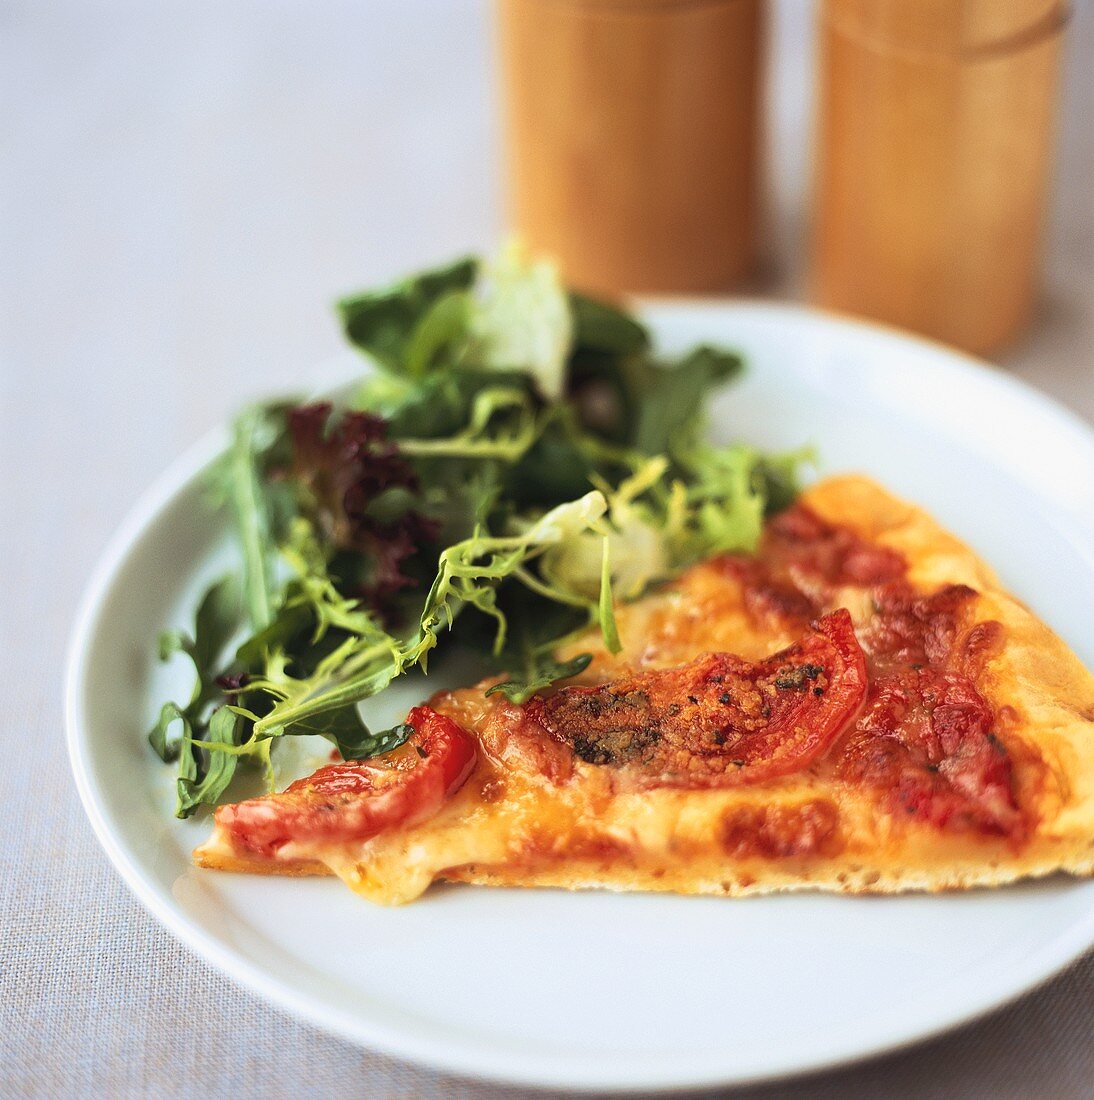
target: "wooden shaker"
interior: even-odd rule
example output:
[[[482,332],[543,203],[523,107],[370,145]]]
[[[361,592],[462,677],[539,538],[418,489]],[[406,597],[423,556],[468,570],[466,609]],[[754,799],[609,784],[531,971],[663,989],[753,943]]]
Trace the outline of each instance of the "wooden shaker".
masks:
[[[498,0],[510,217],[513,229],[534,251],[555,255],[568,282],[598,293],[719,291],[734,285],[754,263],[757,230],[758,110],[762,0]]]
[[[973,352],[987,353],[1005,346],[1026,327],[1036,298],[1036,280],[1048,188],[1061,43],[1067,12],[1060,0],[821,0],[819,34],[819,93],[812,252],[811,293],[818,304],[908,328]]]

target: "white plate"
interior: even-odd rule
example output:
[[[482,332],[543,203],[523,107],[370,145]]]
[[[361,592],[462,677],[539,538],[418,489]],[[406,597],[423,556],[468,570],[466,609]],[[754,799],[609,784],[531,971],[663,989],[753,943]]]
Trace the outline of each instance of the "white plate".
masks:
[[[156,664],[153,641],[161,627],[188,622],[194,594],[227,554],[223,528],[203,507],[196,474],[222,444],[217,437],[188,454],[152,489],[115,538],[93,580],[75,631],[68,676],[68,738],[77,784],[99,839],[133,891],[158,918],[205,959],[279,1006],[353,1040],[447,1070],[546,1087],[662,1088],[746,1082],[816,1069],[909,1043],[974,1017],[1029,989],[1077,956],[1094,941],[1094,883],[1061,878],[1004,889],[943,896],[864,898],[800,895],[740,900],[442,886],[401,910],[373,907],[332,880],[265,879],[195,870],[187,856],[208,825],[170,818],[170,777],[145,746],[143,733],[177,672]],[[825,472],[859,468],[922,504],[987,557],[1010,585],[1092,665],[1094,594],[1094,436],[1076,417],[1001,374],[939,347],[883,330],[783,306],[660,303],[648,315],[664,345],[675,348],[702,340],[729,343],[746,353],[750,373],[716,401],[715,434],[785,448],[816,442]]]

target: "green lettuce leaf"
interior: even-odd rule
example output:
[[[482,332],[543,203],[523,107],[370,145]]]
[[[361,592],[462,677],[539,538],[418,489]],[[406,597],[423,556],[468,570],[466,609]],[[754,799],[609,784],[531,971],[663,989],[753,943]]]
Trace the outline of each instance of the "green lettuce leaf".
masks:
[[[222,694],[216,679],[224,670],[223,660],[227,647],[241,625],[241,611],[239,585],[236,577],[228,576],[210,586],[199,601],[192,634],[179,631],[166,631],[159,636],[158,654],[161,661],[167,661],[177,654],[185,654],[193,666],[195,677],[190,696],[184,706],[170,701],[164,704],[148,736],[149,743],[165,763],[177,759],[181,741],[194,729],[203,730],[206,722],[205,711]],[[169,738],[169,731],[178,721],[183,729],[180,738]]]
[[[237,765],[237,755],[217,750],[224,746],[236,746],[238,733],[243,723],[239,716],[227,707],[222,707],[213,713],[203,740],[195,739],[189,729],[184,736],[180,751],[181,764],[177,781],[177,797],[176,816],[183,818],[191,816],[200,805],[216,805],[232,779]]]
[[[570,306],[573,319],[573,340],[575,348],[581,351],[594,351],[619,356],[628,356],[643,353],[649,349],[651,342],[648,330],[630,314],[620,308],[572,291],[570,295]]]
[[[538,393],[547,400],[559,400],[565,388],[568,358],[572,347],[573,325],[569,298],[553,263],[529,257],[519,245],[509,244],[497,258],[485,265],[482,285],[471,314],[470,326],[475,344],[474,353],[478,362],[493,369],[522,371],[530,377]]]
[[[346,336],[350,342],[371,356],[386,370],[399,374],[419,374],[445,343],[464,334],[459,321],[464,307],[450,303],[458,301],[451,296],[471,289],[476,277],[479,261],[469,257],[401,281],[387,288],[345,297],[336,304]],[[441,307],[441,300],[446,300],[451,304]]]
[[[738,354],[703,345],[697,348],[673,364],[651,366],[645,373],[638,413],[631,442],[638,450],[651,455],[670,453],[694,445],[706,428],[705,404],[712,391],[736,377],[743,368],[743,361]]]
[[[587,653],[579,655],[568,661],[559,661],[549,654],[541,657],[537,660],[518,677],[511,677],[490,687],[485,693],[486,695],[503,694],[510,702],[518,705],[526,702],[534,695],[553,686],[560,681],[580,674],[592,662],[592,655]]]

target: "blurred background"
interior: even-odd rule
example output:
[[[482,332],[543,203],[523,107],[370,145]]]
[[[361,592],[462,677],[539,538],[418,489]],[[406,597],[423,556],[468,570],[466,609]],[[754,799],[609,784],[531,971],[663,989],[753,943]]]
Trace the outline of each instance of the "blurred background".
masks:
[[[11,601],[1,610],[12,716],[0,737],[49,728],[38,778],[46,790],[67,792],[57,803],[56,833],[102,877],[102,949],[118,957],[173,959],[182,950],[138,913],[97,851],[71,789],[62,747],[59,678],[75,601],[105,540],[143,489],[185,447],[253,396],[297,388],[314,366],[343,346],[330,304],[337,296],[454,255],[493,248],[506,232],[501,104],[491,2],[482,0],[5,0],[0,5],[0,449],[0,543]],[[1031,318],[993,358],[1008,372],[1094,418],[1094,2],[1078,0],[1049,78],[1059,80],[1056,151],[1043,157],[1048,222]],[[816,91],[814,4],[807,0],[772,0],[758,73],[758,162],[764,165],[757,208],[755,263],[735,282],[740,292],[796,301],[813,292],[809,250]],[[22,914],[5,932],[19,969],[7,969],[28,1018],[51,1020],[77,1068],[111,1049],[88,1002],[127,1006],[151,1053],[173,1051],[166,1032],[183,1025],[190,996],[207,1006],[228,995],[201,967],[167,1004],[132,971],[106,969],[81,976],[93,989],[70,987],[35,952],[35,921],[56,903],[55,885],[2,876],[0,911]],[[1051,1044],[1023,1042],[1037,1008],[1007,1017],[1004,1048],[987,1050],[1002,1092],[1009,1072],[1053,1056]],[[298,1027],[264,1048],[267,1059],[298,1041],[355,1062],[342,1045]],[[1045,121],[1023,119],[1020,102],[1002,109],[1020,150],[1045,137]],[[1056,992],[1057,1013],[1082,1028],[1073,994]],[[907,175],[932,162],[930,153],[909,144]],[[19,778],[0,770],[0,804],[6,804]],[[866,120],[872,99],[858,96],[848,118]],[[1000,261],[1028,227],[1001,236]],[[984,1084],[984,1059],[969,1063],[970,1080]],[[391,1069],[390,1088],[422,1083]],[[223,1083],[210,1066],[178,1068]],[[1085,1063],[1068,1063],[1079,1095]],[[998,0],[981,11],[1017,10],[1013,0]],[[910,1081],[930,1067],[904,1060]],[[961,213],[946,209],[951,229],[964,230]],[[941,110],[956,118],[964,111],[960,98]],[[130,931],[114,935],[121,913]]]
[[[122,468],[141,437],[156,441],[156,466],[246,396],[287,385],[340,344],[328,305],[335,296],[465,250],[492,247],[503,230],[500,110],[489,0],[207,0],[7,1],[0,10],[0,83],[3,87],[0,278],[7,385],[60,395],[79,379],[81,421],[92,411],[108,421],[123,389],[128,407],[142,412],[110,443]],[[1094,416],[1094,392],[1088,384],[1094,335],[1094,139],[1089,61],[1094,54],[1094,9],[1081,0],[1067,30],[1043,280],[1033,324],[997,358],[1013,372]],[[763,149],[766,164],[760,274],[748,290],[794,299],[804,294],[814,92],[814,5],[807,0],[775,0],[769,6]]]

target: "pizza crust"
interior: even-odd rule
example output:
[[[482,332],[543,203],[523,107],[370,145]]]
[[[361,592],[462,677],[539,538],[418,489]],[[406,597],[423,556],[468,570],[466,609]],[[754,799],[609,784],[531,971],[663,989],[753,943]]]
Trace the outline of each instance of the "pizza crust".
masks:
[[[290,877],[306,877],[329,876],[335,873],[324,863],[314,859],[286,860],[271,860],[259,857],[252,857],[236,852],[229,845],[217,843],[215,835],[205,844],[195,850],[193,854],[193,862],[197,867],[231,872],[268,875],[275,874]]]
[[[514,872],[508,869],[456,868],[441,874],[441,880],[479,885],[559,888],[573,891],[602,889],[618,892],[669,892],[683,895],[741,897],[810,891],[863,895],[877,895],[915,892],[936,893],[1000,886],[1027,879],[1048,877],[1063,871],[1054,860],[1017,866],[991,866],[975,861],[915,869],[884,870],[865,867],[809,865],[799,869],[766,867],[760,879],[736,877],[733,873],[706,879],[687,875],[678,880],[624,868],[606,874],[603,868],[592,865],[531,872]],[[1094,873],[1094,855],[1087,863],[1065,873],[1086,876]]]

